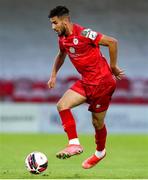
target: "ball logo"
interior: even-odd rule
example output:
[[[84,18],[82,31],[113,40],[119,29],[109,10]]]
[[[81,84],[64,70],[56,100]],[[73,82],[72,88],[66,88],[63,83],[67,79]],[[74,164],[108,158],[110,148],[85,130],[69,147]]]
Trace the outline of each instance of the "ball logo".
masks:
[[[79,39],[75,38],[74,37],[73,42],[76,46],[77,45],[79,41],[77,40]]]
[[[69,50],[71,53],[75,53],[75,49],[72,47],[70,47]]]

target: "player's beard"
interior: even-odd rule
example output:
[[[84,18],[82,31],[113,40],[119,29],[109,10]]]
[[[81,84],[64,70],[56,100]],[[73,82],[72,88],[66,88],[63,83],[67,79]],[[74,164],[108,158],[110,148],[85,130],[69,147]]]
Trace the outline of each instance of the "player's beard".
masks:
[[[60,36],[66,36],[66,31],[67,33],[65,26],[62,26],[59,33],[57,34]]]

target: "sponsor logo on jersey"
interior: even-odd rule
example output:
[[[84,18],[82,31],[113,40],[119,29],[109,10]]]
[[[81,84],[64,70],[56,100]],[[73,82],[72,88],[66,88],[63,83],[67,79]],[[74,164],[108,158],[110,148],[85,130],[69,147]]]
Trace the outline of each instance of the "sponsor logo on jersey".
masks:
[[[69,50],[71,53],[75,53],[75,48],[74,47],[70,47]]]
[[[81,32],[82,36],[84,36],[91,39],[91,40],[95,40],[97,36],[97,32],[94,31],[90,29],[85,29]]]
[[[77,45],[79,42],[77,38],[74,38],[73,41],[74,45]]]

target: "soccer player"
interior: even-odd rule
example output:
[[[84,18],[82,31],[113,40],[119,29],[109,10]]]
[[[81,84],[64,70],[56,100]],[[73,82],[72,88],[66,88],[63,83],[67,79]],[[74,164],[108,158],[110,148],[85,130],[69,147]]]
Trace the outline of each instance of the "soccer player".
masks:
[[[111,98],[116,86],[116,79],[121,79],[124,74],[123,70],[120,69],[117,64],[117,40],[113,38],[92,30],[73,23],[71,21],[68,8],[64,6],[58,6],[51,10],[48,16],[50,20],[52,28],[58,35],[59,48],[59,52],[57,53],[48,84],[49,88],[55,88],[57,73],[63,64],[65,59],[66,55],[68,55],[72,63],[79,73],[81,74],[82,78],[74,83],[71,88],[67,90],[57,104],[57,108],[61,119],[64,130],[67,134],[69,142],[67,147],[62,150],[56,154],[56,158],[65,159],[83,152],[83,148],[80,144],[77,133],[75,121],[73,116],[71,112],[71,108],[75,107],[83,103],[87,102],[89,105],[89,111],[91,111],[92,117],[92,123],[95,130],[95,134],[96,150],[92,156],[91,156],[82,163],[82,167],[86,169],[90,168],[96,165],[100,160],[104,158],[106,154],[105,145],[107,136],[107,132],[104,120]],[[110,62],[109,66],[105,58],[102,54],[99,47],[100,45],[107,46],[109,50]]]

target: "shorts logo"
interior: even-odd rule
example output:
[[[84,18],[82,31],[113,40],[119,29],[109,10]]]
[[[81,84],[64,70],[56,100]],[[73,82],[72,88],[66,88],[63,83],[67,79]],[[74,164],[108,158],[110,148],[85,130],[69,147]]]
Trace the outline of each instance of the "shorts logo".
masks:
[[[71,53],[75,53],[75,49],[72,47],[70,47],[69,50]]]
[[[76,46],[79,42],[77,38],[74,38],[73,41],[73,42]]]
[[[99,105],[98,103],[96,106],[97,109],[101,107],[100,103]]]

